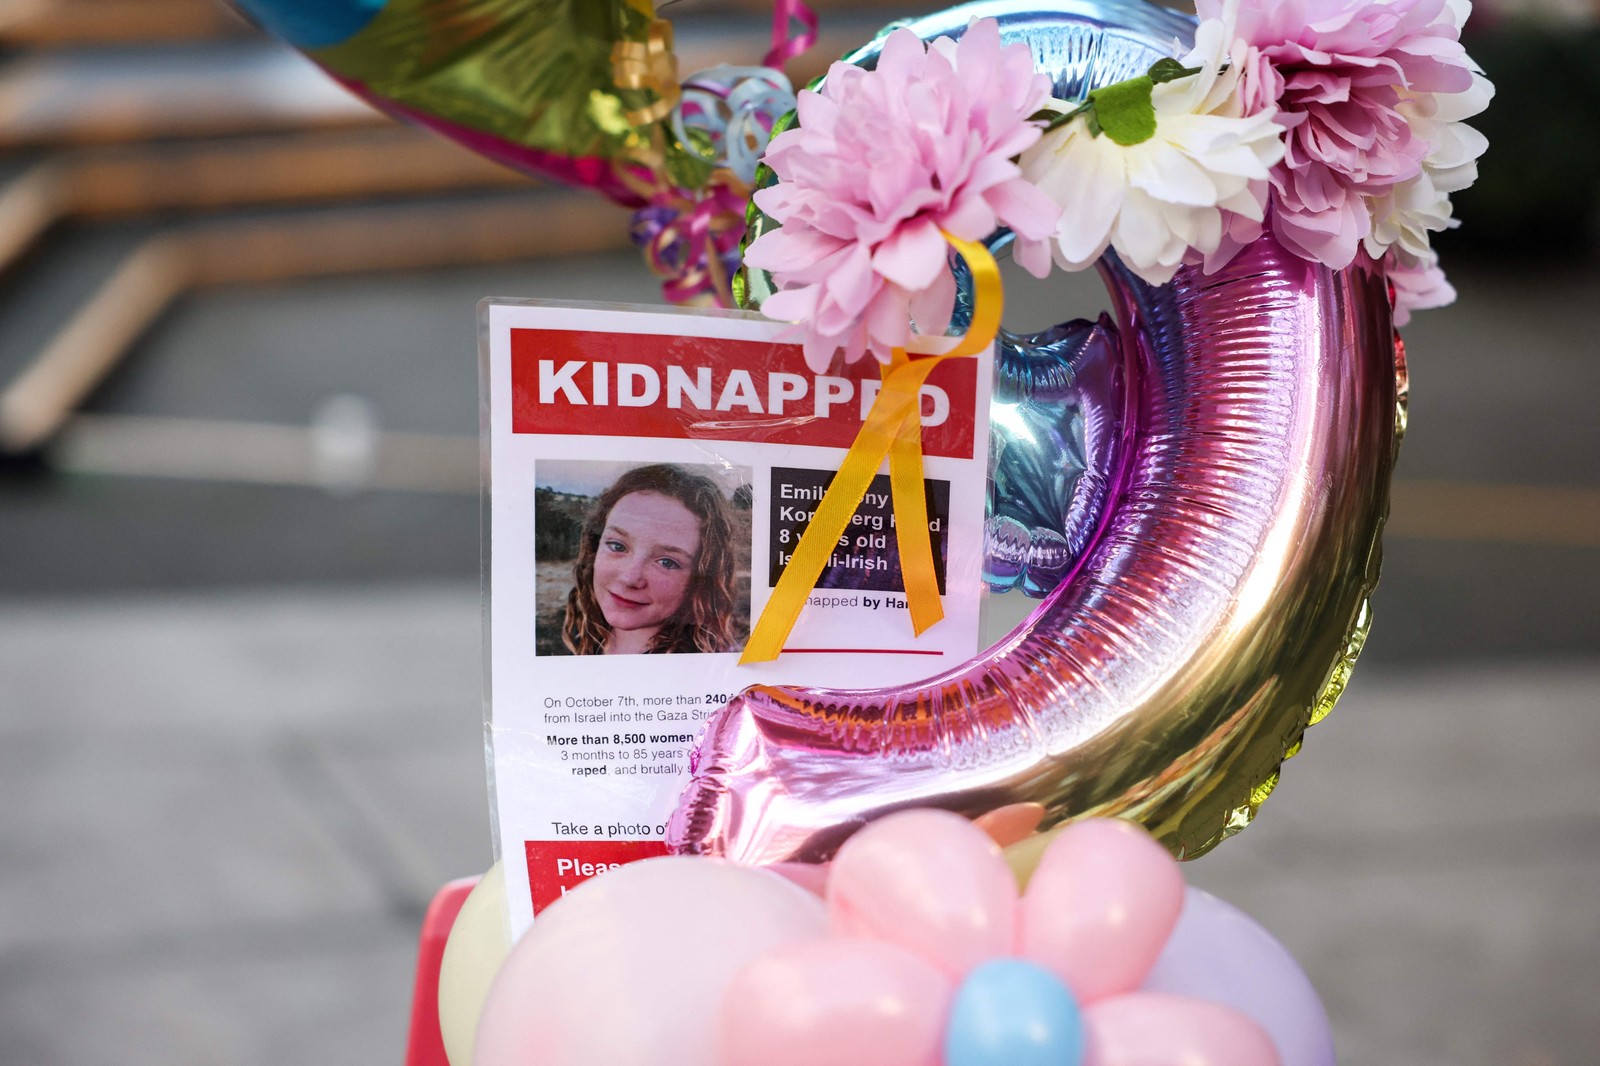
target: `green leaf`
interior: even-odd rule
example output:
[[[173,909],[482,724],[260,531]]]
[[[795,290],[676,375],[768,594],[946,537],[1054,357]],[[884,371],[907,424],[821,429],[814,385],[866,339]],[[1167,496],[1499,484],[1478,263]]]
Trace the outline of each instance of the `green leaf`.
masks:
[[[1159,60],[1149,68],[1148,75],[1154,84],[1161,84],[1198,74],[1202,68],[1198,67],[1190,68],[1184,67],[1180,61],[1172,58],[1164,58]]]
[[[1141,143],[1153,137],[1156,131],[1156,120],[1152,97],[1154,82],[1151,76],[1144,75],[1095,90],[1088,94],[1100,129],[1117,144],[1127,146]]]

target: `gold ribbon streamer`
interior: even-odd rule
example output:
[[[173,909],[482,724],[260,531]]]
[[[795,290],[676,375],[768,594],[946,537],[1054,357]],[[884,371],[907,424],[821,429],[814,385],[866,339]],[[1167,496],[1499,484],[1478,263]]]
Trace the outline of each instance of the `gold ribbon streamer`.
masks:
[[[626,112],[623,117],[633,126],[647,126],[658,122],[670,115],[678,103],[681,93],[677,72],[677,61],[673,48],[673,33],[671,23],[665,19],[653,18],[648,27],[646,41],[617,41],[613,47],[612,56],[615,83],[621,88],[631,90],[648,90],[657,94],[658,99],[647,107]]]
[[[741,655],[740,664],[775,660],[835,548],[886,456],[889,460],[892,503],[906,597],[917,636],[943,617],[928,525],[921,443],[921,387],[935,368],[946,360],[976,355],[993,344],[1004,308],[999,268],[984,245],[945,234],[945,238],[966,262],[974,282],[974,317],[961,342],[947,352],[915,355],[896,348],[888,365],[879,368],[884,383],[861,429],[797,545]]]

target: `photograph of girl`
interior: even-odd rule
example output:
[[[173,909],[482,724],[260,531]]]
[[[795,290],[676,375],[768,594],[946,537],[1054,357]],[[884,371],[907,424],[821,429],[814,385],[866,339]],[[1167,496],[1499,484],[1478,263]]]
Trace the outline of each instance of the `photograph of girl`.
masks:
[[[749,635],[750,489],[748,471],[672,464],[634,464],[564,460],[537,464],[535,496],[536,654],[716,653],[738,651]]]

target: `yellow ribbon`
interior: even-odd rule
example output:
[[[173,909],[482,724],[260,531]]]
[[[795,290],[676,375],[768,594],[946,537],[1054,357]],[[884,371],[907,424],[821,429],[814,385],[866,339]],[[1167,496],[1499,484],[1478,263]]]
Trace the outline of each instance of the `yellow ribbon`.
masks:
[[[889,460],[891,495],[905,593],[917,636],[944,617],[929,534],[921,447],[921,389],[929,374],[945,360],[976,355],[991,345],[998,331],[1004,305],[998,265],[983,245],[945,234],[945,238],[966,262],[974,282],[974,317],[962,341],[947,352],[915,355],[896,348],[888,365],[880,367],[883,383],[869,414],[797,545],[745,647],[740,664],[776,660],[800,612],[886,456]]]

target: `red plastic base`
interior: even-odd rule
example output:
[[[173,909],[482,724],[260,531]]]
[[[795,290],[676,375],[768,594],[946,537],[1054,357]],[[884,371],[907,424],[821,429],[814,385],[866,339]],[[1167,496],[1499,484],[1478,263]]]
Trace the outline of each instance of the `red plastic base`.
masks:
[[[438,1008],[439,979],[443,953],[450,932],[467,897],[481,878],[473,877],[451,882],[439,890],[429,905],[421,928],[405,1066],[450,1066],[444,1047],[440,1027]]]

